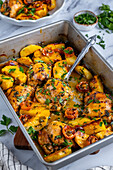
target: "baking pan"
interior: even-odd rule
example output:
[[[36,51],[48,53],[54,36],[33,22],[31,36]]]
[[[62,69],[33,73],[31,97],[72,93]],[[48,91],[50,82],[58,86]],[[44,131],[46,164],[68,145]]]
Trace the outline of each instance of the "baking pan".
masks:
[[[40,42],[42,42],[45,44],[62,41],[66,41],[68,40],[71,46],[72,45],[79,53],[81,51],[84,46],[85,46],[87,41],[86,40],[77,29],[73,27],[73,26],[70,22],[66,21],[60,21],[50,25],[37,29],[25,33],[11,38],[0,41],[0,54],[5,54],[10,57],[8,58],[7,59],[5,55],[1,57],[0,58],[0,62],[5,62],[5,61],[10,59],[14,56],[18,56],[21,49],[23,47],[30,44],[36,44]],[[49,169],[51,170],[60,168],[82,157],[99,149],[113,142],[113,135],[111,135],[101,140],[97,141],[97,142],[77,151],[76,151],[69,155],[61,159],[54,162],[50,163],[45,162],[39,151],[28,134],[18,117],[15,112],[8,100],[1,88],[0,90],[0,94],[16,120],[21,129],[23,133],[26,137],[29,143],[41,162]],[[86,65],[90,70],[99,75],[100,75],[105,85],[109,90],[113,91],[113,69],[96,50],[95,48],[91,48],[87,54],[84,58],[84,61]]]

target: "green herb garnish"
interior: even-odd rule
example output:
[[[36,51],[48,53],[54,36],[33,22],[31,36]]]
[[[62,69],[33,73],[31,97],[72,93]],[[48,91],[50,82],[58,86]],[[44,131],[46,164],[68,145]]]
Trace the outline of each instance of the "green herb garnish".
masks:
[[[100,14],[99,16],[98,14],[98,25],[101,29],[105,29],[104,28],[109,30],[113,30],[113,11],[111,10],[109,5],[101,4],[103,5],[98,8],[102,11]]]
[[[7,132],[11,132],[9,133],[14,134],[14,132],[16,132],[18,127],[17,127],[13,125],[12,124],[9,128],[9,124],[11,123],[11,119],[7,117],[4,115],[2,116],[2,120],[0,120],[0,124],[6,126],[6,129],[4,129],[0,130],[0,136],[1,136],[7,133]]]
[[[49,99],[46,99],[45,104],[49,105],[50,101]]]
[[[20,67],[19,69],[23,74],[24,72],[24,71],[23,67]]]
[[[10,73],[15,71],[17,69],[13,68],[11,70],[10,68],[8,72]]]
[[[90,14],[86,13],[82,14],[81,14],[77,16],[74,18],[77,23],[81,24],[85,24],[90,25],[95,23],[96,21],[96,17]]]

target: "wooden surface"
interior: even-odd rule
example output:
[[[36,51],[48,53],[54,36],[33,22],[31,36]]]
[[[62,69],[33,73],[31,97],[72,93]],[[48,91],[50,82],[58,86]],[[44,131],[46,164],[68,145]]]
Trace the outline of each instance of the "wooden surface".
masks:
[[[18,149],[22,149],[31,150],[31,147],[28,142],[24,135],[19,127],[18,128],[18,129],[14,138],[14,146]]]

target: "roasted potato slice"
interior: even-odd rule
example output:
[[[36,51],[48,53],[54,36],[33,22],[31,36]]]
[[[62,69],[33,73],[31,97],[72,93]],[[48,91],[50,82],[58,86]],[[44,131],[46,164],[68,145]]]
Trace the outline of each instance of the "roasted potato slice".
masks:
[[[35,116],[28,120],[29,121],[25,123],[24,126],[27,130],[28,129],[32,126],[32,128],[36,130],[37,131],[41,130],[42,128],[46,126],[48,121],[48,117],[50,116],[50,111],[44,107],[41,107],[41,106],[37,108],[37,114]]]
[[[48,9],[51,10],[55,8],[56,6],[56,0],[51,0],[49,6],[48,4]]]
[[[13,78],[2,74],[0,74],[0,86],[3,90],[7,90],[9,88],[13,86],[14,80]]]
[[[22,82],[22,84],[26,82],[27,76],[26,77],[25,73],[22,73],[19,68],[18,66],[6,66],[2,69],[2,73],[6,73],[4,74],[11,76],[15,79],[15,83],[17,84],[21,84]]]
[[[17,61],[18,63],[24,65],[29,66],[34,63],[32,61],[29,57],[20,57],[22,58],[18,58]]]
[[[64,148],[49,155],[45,157],[44,158],[45,161],[48,162],[53,162],[62,158],[72,153],[71,147],[69,146],[68,146],[64,147]]]
[[[106,128],[103,121],[101,119],[97,119],[97,120],[91,122],[84,125],[83,127],[85,131],[86,134],[91,135],[99,132],[107,130],[106,129]]]
[[[89,135],[80,131],[77,131],[75,135],[75,142],[82,148],[83,148],[88,145],[87,140],[89,136]]]
[[[30,14],[21,13],[15,18],[18,20],[28,20],[32,18],[32,20],[35,20],[41,18],[39,16]]]
[[[66,60],[61,60],[63,61],[56,62],[53,68],[53,74],[54,78],[59,79],[64,79],[66,74],[67,74],[68,70],[67,68],[67,64]]]
[[[42,9],[41,10],[37,10],[35,13],[35,15],[39,16],[41,18],[47,15],[48,11],[47,6],[46,4],[42,4]]]
[[[100,79],[96,74],[92,80],[91,82],[90,80],[90,86],[92,90],[100,92],[103,92],[103,87],[102,83]]]
[[[66,47],[68,48],[64,49],[65,58],[67,62],[68,65],[73,65],[75,62],[77,58],[74,53],[74,51],[72,47]]]
[[[103,138],[112,134],[113,134],[112,130],[111,132],[111,127],[108,127],[107,129],[96,134],[96,135],[99,139],[103,139]]]
[[[62,54],[64,47],[65,49],[65,44],[63,43],[60,43],[56,44],[48,44],[48,45],[44,47],[42,51],[43,55],[47,55],[51,52],[54,51],[55,52],[59,52],[60,53],[61,52]]]
[[[35,51],[40,49],[41,51],[42,47],[38,45],[28,45],[28,46],[23,48],[20,52],[20,56],[22,57],[26,57],[31,54],[35,52]]]
[[[78,117],[80,118],[76,118],[75,120],[71,120],[67,123],[72,127],[76,127],[74,126],[78,125],[82,126],[83,124],[91,122],[92,121],[88,118],[82,117]]]
[[[44,107],[45,106],[41,104],[36,102],[32,102],[31,107],[32,108],[28,107],[30,108],[24,107],[23,108],[24,103],[21,103],[21,108],[19,113],[21,114],[19,115],[25,115],[36,116],[37,113],[41,106],[41,110],[43,106]],[[25,103],[26,105],[27,100]]]
[[[75,71],[81,75],[82,75],[87,79],[89,80],[93,78],[92,73],[91,75],[90,71],[87,71],[89,70],[82,66],[76,66],[75,69]]]
[[[61,56],[58,52],[54,52],[54,50],[51,54],[47,55],[43,55],[41,51],[39,50],[38,49],[35,53],[34,51],[34,55],[33,59],[34,63],[41,62],[43,61],[44,62],[50,65],[52,65],[54,62],[59,61],[61,60]]]

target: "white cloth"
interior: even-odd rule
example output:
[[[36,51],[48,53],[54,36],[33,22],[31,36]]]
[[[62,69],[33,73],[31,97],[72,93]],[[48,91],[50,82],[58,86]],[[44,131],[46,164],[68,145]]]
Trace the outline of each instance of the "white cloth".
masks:
[[[21,164],[12,153],[12,152],[8,150],[6,146],[4,144],[0,143],[0,170],[34,170],[26,166]]]
[[[89,169],[86,170],[113,170],[113,166],[99,166]]]

